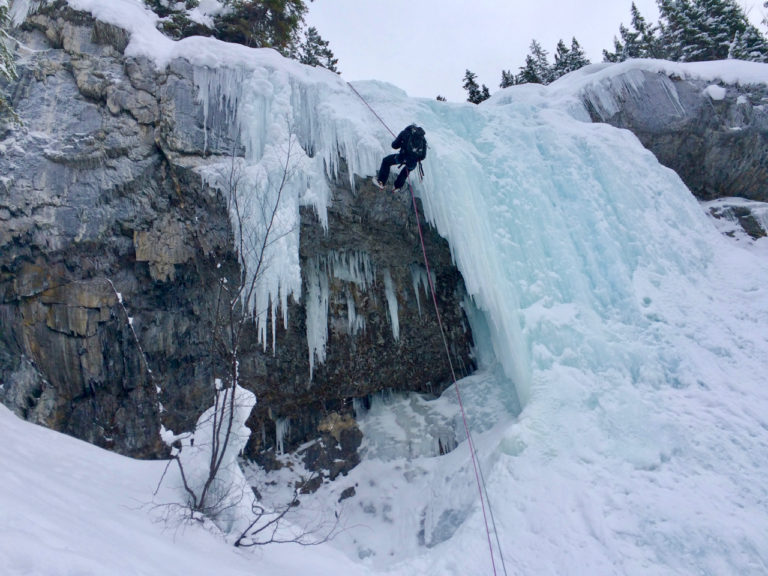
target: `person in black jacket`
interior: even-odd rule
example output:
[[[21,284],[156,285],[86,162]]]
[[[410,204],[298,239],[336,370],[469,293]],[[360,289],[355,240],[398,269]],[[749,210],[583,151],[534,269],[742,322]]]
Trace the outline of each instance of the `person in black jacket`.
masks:
[[[382,161],[378,174],[373,179],[374,184],[381,189],[385,188],[388,179],[391,166],[395,164],[404,165],[397,177],[394,184],[394,192],[399,192],[403,187],[410,172],[415,169],[418,163],[425,159],[427,150],[427,144],[424,130],[416,124],[412,124],[403,129],[392,143],[392,148],[400,150],[396,153],[386,156]]]

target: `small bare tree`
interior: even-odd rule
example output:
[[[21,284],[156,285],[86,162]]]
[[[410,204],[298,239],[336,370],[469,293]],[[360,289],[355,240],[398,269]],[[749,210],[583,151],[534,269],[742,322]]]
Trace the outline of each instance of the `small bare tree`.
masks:
[[[289,129],[289,139],[281,167],[279,180],[272,189],[260,194],[243,195],[243,181],[241,169],[233,152],[222,188],[225,193],[234,228],[235,242],[240,273],[238,282],[233,285],[223,277],[218,280],[215,307],[212,316],[210,361],[215,387],[214,404],[200,419],[192,442],[191,436],[172,457],[178,468],[187,498],[187,508],[193,516],[201,514],[231,528],[238,525],[235,546],[244,547],[290,542],[313,546],[326,541],[337,531],[339,516],[329,521],[322,519],[311,526],[288,525],[287,517],[299,504],[298,496],[306,486],[306,482],[296,485],[291,500],[270,509],[255,498],[236,462],[237,455],[248,440],[242,433],[244,423],[256,399],[240,386],[239,368],[241,348],[246,329],[258,318],[267,318],[270,303],[257,301],[258,287],[270,265],[270,247],[295,230],[282,228],[278,221],[279,211],[286,187],[295,170],[292,164],[294,133]],[[190,466],[184,452],[197,451],[206,456],[204,472],[190,479]],[[199,428],[206,430],[200,439]],[[216,359],[225,359],[220,365]],[[241,514],[234,520],[232,514]]]
[[[313,526],[294,527],[289,531],[281,530],[281,525],[291,510],[299,505],[299,496],[314,478],[314,474],[307,479],[295,486],[291,500],[277,507],[270,509],[255,500],[252,506],[252,518],[247,527],[241,533],[233,545],[245,548],[280,543],[296,543],[307,546],[318,545],[328,541],[335,534],[339,527],[340,518],[337,513],[332,521],[320,520]]]
[[[233,473],[232,466],[237,466],[235,459],[247,440],[243,435],[244,423],[256,401],[253,395],[240,387],[240,351],[247,325],[264,312],[256,300],[258,286],[269,265],[269,250],[272,244],[292,230],[276,230],[277,217],[286,186],[293,170],[291,163],[294,140],[292,133],[289,138],[279,182],[274,189],[246,196],[241,171],[233,148],[228,174],[223,178],[223,189],[234,228],[236,252],[239,268],[238,282],[232,284],[224,276],[218,280],[215,304],[211,319],[210,370],[214,385],[213,405],[198,421],[195,434],[173,437],[177,442],[171,461],[177,464],[190,512],[215,519],[241,504],[250,494],[241,473]],[[254,215],[260,220],[255,223],[249,221]],[[201,468],[200,457],[205,458],[205,465]],[[257,202],[256,211],[252,205],[246,202]]]
[[[240,468],[237,459],[251,433],[244,425],[256,401],[254,395],[240,386],[239,364],[241,347],[246,329],[258,316],[266,316],[269,303],[256,302],[259,284],[269,266],[270,246],[295,230],[277,229],[278,214],[286,187],[294,169],[291,164],[294,136],[290,130],[279,182],[270,190],[248,196],[243,194],[244,180],[233,146],[228,172],[222,175],[219,189],[224,193],[233,228],[239,274],[237,282],[231,283],[224,275],[217,280],[215,302],[211,315],[209,362],[213,388],[213,405],[198,419],[195,431],[177,435],[163,429],[161,433],[165,442],[172,447],[171,457],[160,479],[155,495],[164,481],[171,466],[176,465],[186,498],[184,502],[160,505],[169,509],[167,518],[178,513],[199,521],[212,520],[220,527],[238,535],[235,546],[244,547],[289,542],[312,545],[327,541],[336,531],[339,521],[338,514],[332,522],[320,521],[310,528],[293,526],[287,531],[279,530],[287,516],[299,503],[298,497],[307,483],[296,485],[290,502],[269,509],[257,501]],[[107,280],[118,299],[151,380],[153,376],[121,296],[111,281]],[[258,218],[256,234],[249,218]],[[258,202],[254,211],[248,202]]]

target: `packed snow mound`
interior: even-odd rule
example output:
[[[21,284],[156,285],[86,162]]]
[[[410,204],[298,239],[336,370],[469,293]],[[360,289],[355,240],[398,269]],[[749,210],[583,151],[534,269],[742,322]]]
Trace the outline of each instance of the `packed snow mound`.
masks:
[[[310,573],[327,576],[368,573],[332,549],[291,545],[252,552],[237,551],[211,526],[196,522],[183,522],[174,507],[164,505],[175,501],[169,490],[163,489],[153,496],[167,463],[138,461],[114,454],[62,434],[22,421],[0,404],[0,484],[0,572],[3,576],[142,575],[197,576],[247,576],[257,572],[269,575]]]
[[[480,106],[413,99],[393,86],[373,81],[354,84],[362,99],[337,75],[286,61],[272,50],[252,50],[196,37],[173,43],[154,29],[155,18],[136,0],[69,0],[69,4],[131,31],[128,54],[151,56],[161,68],[173,58],[185,58],[195,66],[199,100],[206,111],[208,130],[237,130],[246,150],[242,169],[258,196],[269,199],[283,173],[286,150],[291,149],[292,171],[280,208],[281,241],[273,245],[273,261],[256,309],[302,295],[298,256],[298,207],[313,205],[322,222],[331,199],[327,179],[336,175],[342,157],[353,175],[372,176],[396,132],[413,121],[425,128],[430,147],[424,182],[412,182],[428,218],[448,241],[472,299],[466,305],[484,371],[461,382],[506,566],[519,574],[764,574],[768,565],[768,389],[768,265],[758,244],[744,249],[719,233],[685,186],[628,132],[589,122],[580,97],[586,87],[610,96],[612,81],[627,82],[635,70],[670,68],[708,80],[766,81],[768,66],[733,63],[678,65],[650,61],[588,67],[551,85],[511,87]],[[360,493],[343,500],[351,528],[335,544],[368,567],[400,574],[490,574],[486,534],[465,441],[445,457],[430,455],[431,442],[413,442],[411,452],[398,443],[421,434],[430,420],[462,439],[445,396],[432,408],[420,402],[398,402],[359,413],[369,456],[349,477]],[[348,483],[323,486],[314,503],[334,511]],[[316,321],[310,339],[322,351],[324,327]],[[215,170],[201,175],[215,183]]]

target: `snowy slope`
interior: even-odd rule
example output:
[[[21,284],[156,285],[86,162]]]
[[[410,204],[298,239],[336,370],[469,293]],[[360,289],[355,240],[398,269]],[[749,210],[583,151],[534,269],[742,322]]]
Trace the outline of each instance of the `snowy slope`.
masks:
[[[589,67],[547,87],[524,86],[506,90],[480,106],[412,99],[393,86],[371,81],[354,85],[394,132],[413,121],[425,127],[431,148],[424,183],[414,183],[429,219],[448,240],[473,300],[468,308],[484,369],[461,382],[503,555],[492,538],[496,571],[520,574],[768,574],[768,388],[768,250],[764,241],[736,244],[718,232],[677,176],[663,167],[627,132],[588,123],[579,96],[585,86],[609,88],[616,74],[638,66],[711,79],[765,81],[768,66],[725,63],[695,66],[647,62]],[[347,555],[343,561],[333,549],[276,556],[265,573],[322,572],[322,562],[341,561],[338,573],[352,573],[352,559],[359,569],[398,574],[492,574],[490,554],[466,442],[447,455],[436,458],[434,431],[449,429],[460,442],[463,434],[452,390],[433,403],[413,397],[383,399],[358,415],[365,437],[365,461],[346,478],[322,488],[311,501],[313,510],[337,511],[342,490],[354,485],[356,495],[341,502],[346,530],[330,544]],[[160,36],[138,0],[68,0],[70,4],[132,31],[129,53],[151,55],[161,67],[174,57],[185,57],[198,67],[199,98],[208,110],[222,102],[237,103],[216,115],[239,127],[248,153],[244,164],[255,188],[278,176],[289,137],[301,146],[280,221],[293,230],[300,204],[314,205],[322,219],[330,199],[324,173],[342,153],[354,174],[372,175],[392,136],[338,76],[283,60],[271,50],[249,50],[199,38],[174,43]],[[43,573],[33,534],[21,518],[47,526],[55,560],[74,548],[85,573],[95,573],[124,538],[163,555],[178,555],[202,571],[193,542],[200,536],[223,573],[239,573],[242,557],[192,530],[171,544],[143,510],[127,511],[127,501],[149,501],[159,467],[78,448],[76,467],[63,464],[59,475],[67,479],[55,499],[73,503],[80,514],[70,518],[61,511],[44,521],[51,503],[18,487],[8,495],[0,492],[12,539],[0,538],[0,553],[11,573]],[[25,428],[3,413],[2,424],[17,441],[3,445],[3,483],[10,483],[18,469],[29,486],[41,481],[40,460],[62,461],[47,452],[54,434]],[[277,302],[299,292],[298,236],[287,234],[275,248],[277,265],[259,297]],[[96,551],[60,535],[109,521],[120,517],[120,533],[97,529],[91,537],[109,540]],[[97,489],[87,492],[76,475],[79,468],[92,470]],[[100,472],[106,462],[123,472],[127,482]],[[98,498],[99,506],[88,508],[87,498]]]
[[[165,466],[164,462],[145,462],[130,460],[61,434],[22,421],[0,405],[0,484],[0,574],[7,576],[102,576],[106,575],[137,576],[168,576],[252,575],[257,568],[260,574],[301,574],[311,565],[313,574],[325,575],[365,573],[332,549],[281,547],[242,552],[227,544],[214,529],[196,524],[185,525],[173,517],[172,511],[159,505],[169,501],[167,492],[152,497]]]

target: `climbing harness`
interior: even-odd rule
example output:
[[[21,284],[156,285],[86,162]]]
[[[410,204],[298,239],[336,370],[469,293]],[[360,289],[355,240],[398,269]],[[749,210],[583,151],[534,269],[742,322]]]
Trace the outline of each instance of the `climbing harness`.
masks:
[[[507,573],[499,538],[482,471],[477,460],[474,444],[470,431],[447,339],[440,312],[425,246],[424,237],[420,221],[420,216],[413,187],[408,174],[408,187],[411,195],[428,281],[437,318],[457,398],[469,448],[479,495],[494,576],[497,574],[495,559],[486,509],[486,500],[493,527],[498,551],[504,574]],[[348,85],[394,138],[395,134],[358,91],[347,81]],[[420,171],[420,178],[423,178],[423,171]]]

